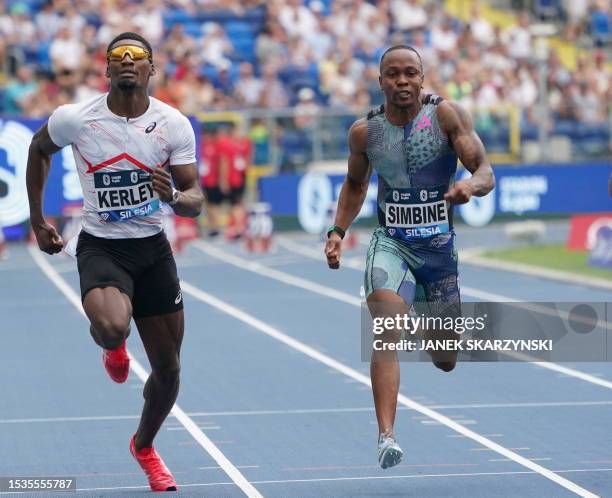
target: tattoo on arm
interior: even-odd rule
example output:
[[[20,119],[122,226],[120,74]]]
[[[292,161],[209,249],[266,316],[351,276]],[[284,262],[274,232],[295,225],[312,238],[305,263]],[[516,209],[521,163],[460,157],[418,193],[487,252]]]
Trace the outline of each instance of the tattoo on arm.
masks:
[[[494,188],[495,181],[492,169],[487,159],[484,145],[474,129],[471,117],[465,109],[452,102],[445,102],[440,105],[439,119],[442,130],[448,134],[451,145],[464,166],[472,175],[470,182],[473,188],[473,194],[479,196],[485,195]]]

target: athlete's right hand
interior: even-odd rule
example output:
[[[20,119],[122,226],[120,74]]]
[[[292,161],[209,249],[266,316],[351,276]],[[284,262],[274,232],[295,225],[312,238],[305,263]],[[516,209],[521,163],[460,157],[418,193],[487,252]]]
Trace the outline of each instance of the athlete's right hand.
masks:
[[[338,269],[340,265],[341,251],[341,246],[342,240],[336,232],[332,232],[329,237],[326,243],[325,248],[325,253],[327,260],[328,265],[330,269]]]
[[[63,249],[64,245],[63,241],[56,228],[44,221],[32,225],[32,228],[36,237],[39,248],[44,252],[50,254],[54,254],[59,252]]]

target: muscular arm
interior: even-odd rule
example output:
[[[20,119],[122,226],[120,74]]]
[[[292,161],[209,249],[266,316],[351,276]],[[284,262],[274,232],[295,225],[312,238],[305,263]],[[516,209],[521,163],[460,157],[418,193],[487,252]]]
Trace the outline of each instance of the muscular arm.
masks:
[[[26,176],[26,182],[30,211],[30,221],[33,227],[44,223],[43,206],[43,192],[50,168],[51,160],[51,156],[61,149],[52,142],[48,132],[46,123],[34,135],[29,148]]]
[[[440,104],[438,111],[438,116],[441,128],[448,136],[452,146],[464,166],[473,176],[469,179],[455,184],[446,195],[447,200],[456,203],[466,203],[472,195],[483,196],[490,192],[495,186],[495,181],[492,169],[487,159],[484,147],[479,137],[474,130],[472,121],[466,110],[454,103],[445,101]]]
[[[39,247],[43,251],[49,254],[55,254],[63,249],[63,241],[56,229],[45,221],[43,211],[43,192],[50,168],[52,154],[61,149],[52,142],[48,132],[47,123],[35,133],[29,148],[26,175],[26,184],[28,195],[30,211],[30,222]]]
[[[348,171],[340,192],[337,210],[334,224],[346,231],[361,209],[367,193],[371,170],[366,154],[367,142],[367,119],[362,119],[355,122],[349,132],[349,146],[350,152],[348,164]],[[341,255],[341,238],[337,232],[332,232],[326,243],[325,250],[328,266],[333,269],[339,268]]]
[[[360,119],[353,124],[349,132],[349,147],[350,153],[348,163],[348,171],[340,192],[337,210],[334,224],[345,230],[349,227],[361,209],[367,193],[370,178],[371,170],[368,159],[366,155],[367,139],[367,119]]]
[[[170,179],[170,174],[175,184],[180,193],[178,202],[172,206],[175,213],[180,216],[187,217],[198,217],[201,211],[204,198],[199,185],[197,167],[196,162],[188,165],[170,165],[170,173],[160,168],[156,169],[153,173],[153,187],[157,192],[161,200],[168,203],[172,198],[172,187]]]

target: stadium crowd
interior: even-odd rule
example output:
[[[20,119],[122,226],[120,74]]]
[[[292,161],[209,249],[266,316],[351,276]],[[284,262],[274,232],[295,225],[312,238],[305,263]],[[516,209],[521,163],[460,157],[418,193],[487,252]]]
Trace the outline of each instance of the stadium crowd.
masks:
[[[504,29],[491,25],[474,5],[468,24],[448,15],[439,2],[415,0],[309,0],[222,0],[50,0],[0,1],[0,112],[31,117],[45,117],[60,104],[80,101],[106,89],[107,81],[104,75],[107,43],[120,31],[137,31],[151,40],[157,73],[152,82],[153,95],[189,114],[214,110],[294,107],[305,115],[321,106],[343,108],[358,113],[379,102],[378,57],[389,44],[410,43],[422,54],[427,90],[456,100],[468,107],[510,103],[520,108],[526,121],[538,121],[534,111],[538,97],[538,62],[534,58],[534,41],[529,28],[534,13],[520,11],[517,24]],[[563,65],[554,50],[549,53],[547,91],[549,106],[555,118],[591,124],[606,123],[612,89],[606,65],[607,48],[605,44],[580,56],[574,72]],[[571,41],[588,33],[590,16],[610,12],[610,0],[570,0],[559,3],[564,20],[562,35]]]

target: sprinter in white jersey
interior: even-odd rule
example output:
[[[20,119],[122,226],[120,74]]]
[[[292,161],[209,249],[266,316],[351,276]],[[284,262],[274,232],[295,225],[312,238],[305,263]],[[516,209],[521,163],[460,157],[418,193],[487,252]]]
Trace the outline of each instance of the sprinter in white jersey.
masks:
[[[102,347],[105,368],[115,382],[125,382],[129,372],[129,359],[125,346],[133,317],[147,353],[152,371],[144,390],[145,401],[139,426],[130,443],[130,451],[147,475],[151,489],[155,491],[172,491],[178,489],[175,480],[153,447],[153,440],[178,396],[180,363],[179,356],[184,327],[183,304],[174,258],[162,227],[161,202],[168,203],[178,216],[197,217],[200,213],[203,199],[198,180],[195,153],[195,136],[188,119],[175,109],[149,96],[147,90],[149,79],[155,72],[150,43],[138,34],[128,32],[117,36],[108,46],[106,75],[110,80],[110,91],[86,102],[59,107],[34,137],[29,150],[27,177],[31,225],[41,250],[50,254],[58,253],[65,245],[55,228],[45,221],[42,206],[43,191],[50,165],[51,155],[65,146],[72,146],[84,195],[83,224],[76,249],[83,307],[91,323],[90,332],[96,343]]]

